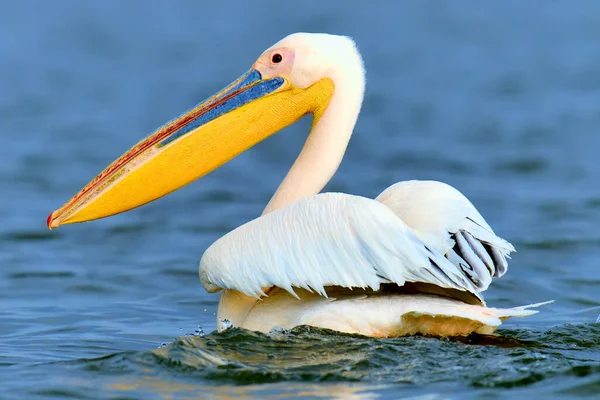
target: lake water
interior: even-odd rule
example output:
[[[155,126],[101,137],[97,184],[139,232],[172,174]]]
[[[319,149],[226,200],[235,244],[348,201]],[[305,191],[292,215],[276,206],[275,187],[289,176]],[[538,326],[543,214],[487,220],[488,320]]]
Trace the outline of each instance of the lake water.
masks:
[[[600,2],[471,1],[348,2],[344,1],[261,2],[139,1],[82,2],[13,1],[3,4],[0,16],[0,390],[0,399],[309,398],[371,399],[380,398],[556,398],[600,396],[600,258]],[[204,293],[196,269],[203,251],[222,234],[259,215],[300,149],[311,123],[307,119],[267,140],[214,173],[172,195],[128,213],[105,220],[47,231],[46,215],[64,203],[104,167],[143,136],[243,73],[265,48],[294,31],[320,31],[354,36],[365,60],[368,78],[364,107],[343,165],[326,190],[374,196],[396,180],[433,179],[448,182],[470,198],[494,229],[518,248],[506,275],[485,292],[489,305],[507,307],[555,299],[536,316],[508,321],[499,332],[503,338],[471,337],[459,340],[408,338],[379,340],[335,334],[304,327],[268,336],[236,329],[214,334],[218,296]]]

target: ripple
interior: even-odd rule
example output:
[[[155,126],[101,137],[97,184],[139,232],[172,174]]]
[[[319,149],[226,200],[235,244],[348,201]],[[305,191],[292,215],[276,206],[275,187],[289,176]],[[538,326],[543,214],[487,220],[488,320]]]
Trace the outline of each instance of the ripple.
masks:
[[[239,199],[239,194],[228,190],[219,189],[215,189],[205,193],[199,197],[198,201],[204,202],[225,203],[233,202]]]
[[[596,208],[600,208],[600,197],[592,197],[594,198],[587,199],[585,202],[584,206],[587,208],[596,209]]]
[[[428,171],[437,171],[441,170],[453,172],[459,174],[466,174],[473,170],[468,163],[459,160],[446,158],[438,154],[432,156],[429,154],[420,154],[405,152],[400,152],[402,153],[391,155],[384,160],[382,164],[384,169],[395,170],[401,170],[407,168],[421,168]]]
[[[518,97],[526,91],[526,87],[524,77],[514,73],[510,73],[512,74],[507,74],[501,77],[493,84],[492,93],[500,97],[505,98],[509,98]]]
[[[197,269],[193,268],[165,268],[160,271],[162,274],[179,277],[197,277],[198,273]]]
[[[548,161],[544,159],[538,158],[528,158],[524,159],[518,159],[506,161],[499,163],[496,167],[501,170],[519,175],[529,175],[537,173],[544,171],[548,168]]]
[[[574,385],[567,389],[562,390],[561,393],[564,394],[572,395],[580,397],[581,396],[587,396],[585,397],[593,396],[598,393],[600,393],[600,378],[589,380],[582,384]]]
[[[119,234],[123,234],[140,233],[148,230],[152,227],[148,224],[146,224],[138,223],[140,224],[121,225],[108,228],[108,235]]]
[[[531,241],[526,241],[520,242],[519,246],[523,248],[528,248],[546,250],[562,250],[560,251],[576,249],[583,247],[594,247],[592,248],[600,247],[600,238],[586,237],[588,238],[581,238],[575,239],[569,238],[547,239]]]
[[[102,285],[90,284],[76,284],[78,285],[73,285],[66,288],[66,292],[79,293],[90,293],[103,294],[118,293],[118,290],[112,289]]]
[[[35,242],[40,241],[53,240],[59,238],[61,234],[47,230],[39,231],[24,231],[10,232],[0,236],[0,240],[12,241],[21,242],[27,242],[31,241]]]
[[[8,274],[8,278],[13,279],[36,279],[40,278],[44,279],[61,278],[68,278],[75,277],[75,273],[71,271],[24,271],[22,272],[16,272]]]
[[[224,384],[245,385],[259,383],[296,382],[363,382],[385,384],[431,385],[436,383],[459,382],[477,388],[508,388],[529,386],[559,376],[600,376],[600,361],[589,356],[600,352],[600,324],[562,325],[544,332],[520,331],[504,331],[502,336],[471,335],[465,338],[441,340],[424,337],[389,339],[373,339],[355,335],[344,335],[310,327],[299,327],[289,331],[278,331],[269,335],[233,328],[220,333],[185,336],[152,351],[118,353],[95,359],[80,360],[66,363],[89,370],[113,375],[137,373],[160,376],[166,373],[176,379],[195,380]]]

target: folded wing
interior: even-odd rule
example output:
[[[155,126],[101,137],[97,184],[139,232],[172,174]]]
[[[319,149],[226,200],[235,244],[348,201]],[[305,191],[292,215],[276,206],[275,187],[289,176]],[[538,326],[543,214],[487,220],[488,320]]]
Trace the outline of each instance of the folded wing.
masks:
[[[502,276],[507,271],[507,259],[514,248],[511,244],[496,235],[481,215],[467,198],[454,188],[444,183],[433,181],[404,181],[391,186],[379,195],[376,199],[388,207],[411,228],[422,241],[444,255],[455,267],[460,269],[479,291],[487,289],[493,278]]]
[[[471,247],[469,236],[453,237],[451,232],[464,232],[477,240],[496,238],[482,218],[464,224],[443,229],[414,230],[386,204],[362,197],[336,193],[324,193],[303,200],[253,220],[222,237],[205,252],[200,263],[200,276],[203,286],[211,292],[223,289],[233,289],[248,295],[259,297],[265,294],[264,289],[274,286],[282,288],[295,295],[294,287],[306,289],[327,297],[325,287],[334,286],[368,288],[378,291],[382,283],[424,282],[442,287],[469,292],[480,298],[481,284],[485,279],[469,270],[470,266],[479,272],[480,265],[470,259],[485,257],[476,243]],[[430,214],[440,216],[441,210],[431,209]],[[464,261],[453,259],[454,253]],[[486,241],[479,241],[485,250]],[[435,236],[443,231],[441,239]]]

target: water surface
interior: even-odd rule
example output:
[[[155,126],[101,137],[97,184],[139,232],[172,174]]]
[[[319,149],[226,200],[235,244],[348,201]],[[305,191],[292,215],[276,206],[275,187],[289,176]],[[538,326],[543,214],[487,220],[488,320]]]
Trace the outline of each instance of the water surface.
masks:
[[[600,146],[600,5],[593,3],[506,1],[490,3],[425,1],[377,3],[319,2],[68,2],[22,1],[4,5],[0,17],[0,267],[0,398],[215,398],[247,396],[262,398],[319,397],[342,398],[493,398],[511,396],[538,398],[592,397],[600,391],[600,311],[600,202],[598,150]],[[307,119],[271,138],[214,173],[172,195],[124,215],[49,232],[44,225],[48,213],[64,203],[105,166],[142,137],[241,74],[266,47],[294,31],[319,31],[352,35],[361,49],[368,73],[364,107],[344,162],[327,189],[374,197],[396,180],[437,179],[453,185],[470,198],[498,233],[518,247],[508,272],[485,293],[488,304],[505,307],[555,299],[535,317],[507,322],[500,332],[505,338],[470,337],[459,341],[415,338],[377,340],[303,328],[267,336],[237,329],[213,334],[218,296],[205,293],[198,282],[197,265],[204,250],[224,233],[259,215],[300,149],[311,123]]]

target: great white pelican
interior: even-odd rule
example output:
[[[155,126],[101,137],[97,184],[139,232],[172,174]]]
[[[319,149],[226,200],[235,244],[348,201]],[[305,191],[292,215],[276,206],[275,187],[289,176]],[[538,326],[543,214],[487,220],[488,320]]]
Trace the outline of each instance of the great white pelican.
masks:
[[[390,186],[374,200],[349,194],[320,192],[339,167],[352,133],[362,104],[365,85],[363,61],[352,38],[325,34],[295,33],[284,38],[263,53],[248,72],[211,97],[165,125],[130,149],[104,170],[62,207],[49,215],[48,227],[93,220],[130,210],[161,197],[209,173],[242,152],[309,113],[313,115],[312,129],[297,159],[260,216],[223,236],[207,249],[198,265],[201,283],[208,292],[222,292],[217,315],[218,328],[230,325],[265,332],[277,327],[288,328],[304,324],[344,332],[383,337],[417,334],[440,336],[491,333],[507,318],[533,315],[535,305],[504,309],[486,307],[482,294],[493,280],[507,271],[507,260],[514,246],[497,236],[473,205],[458,190],[436,181],[405,181]]]

